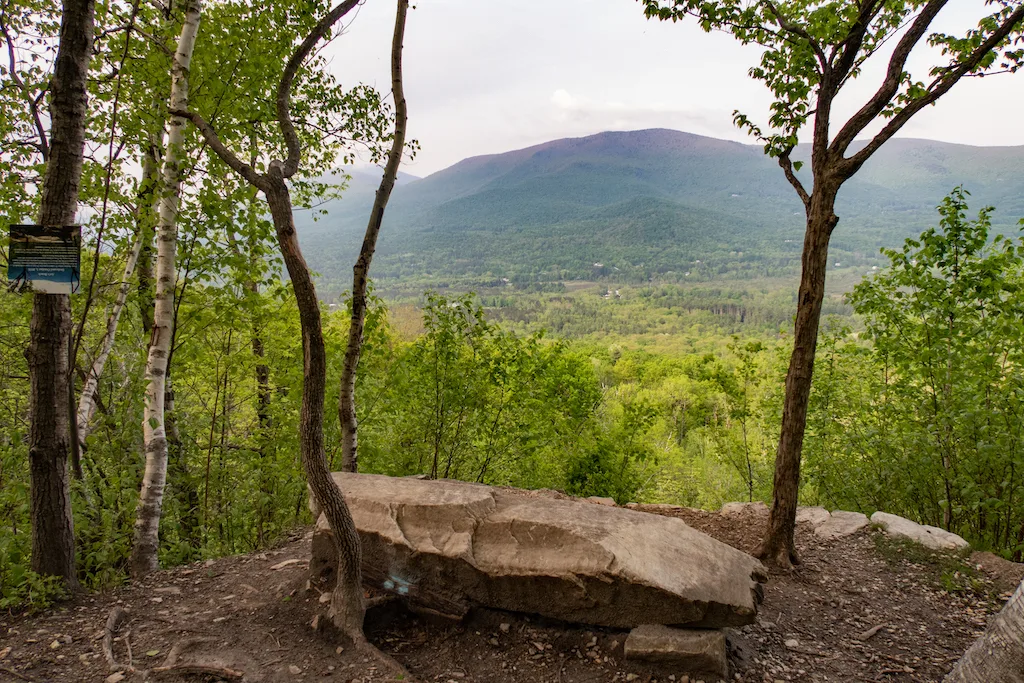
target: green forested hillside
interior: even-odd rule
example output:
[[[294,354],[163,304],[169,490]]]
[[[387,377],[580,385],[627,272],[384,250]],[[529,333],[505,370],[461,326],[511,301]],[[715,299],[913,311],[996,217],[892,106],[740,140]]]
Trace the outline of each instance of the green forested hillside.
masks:
[[[396,193],[387,213],[374,267],[378,282],[389,287],[402,282],[413,291],[425,284],[480,286],[506,278],[514,285],[610,277],[623,282],[692,281],[793,275],[797,267],[803,227],[802,206],[778,167],[759,147],[662,129],[627,132],[609,132],[583,138],[559,140],[504,154],[470,158],[426,178],[405,183]],[[993,221],[997,228],[1010,226],[1024,211],[1024,177],[1015,171],[1024,163],[1024,147],[982,148],[903,138],[883,148],[840,193],[840,225],[831,244],[834,260],[848,267],[876,264],[879,247],[893,246],[927,226],[937,204],[955,186],[962,184],[973,194],[973,204],[999,206]],[[319,207],[327,213],[316,222],[304,220],[299,227],[311,261],[328,285],[345,285],[374,189],[368,175],[358,180],[342,200]]]

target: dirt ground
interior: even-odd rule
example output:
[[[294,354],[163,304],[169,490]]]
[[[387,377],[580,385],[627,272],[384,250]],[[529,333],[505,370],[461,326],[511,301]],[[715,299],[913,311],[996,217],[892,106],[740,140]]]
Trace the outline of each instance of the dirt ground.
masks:
[[[49,612],[35,615],[0,615],[0,683],[76,681],[317,681],[370,682],[390,680],[361,653],[343,647],[310,627],[314,614],[324,606],[316,589],[306,589],[310,534],[305,531],[273,551],[221,559],[159,572],[146,581],[103,594],[83,595]],[[729,632],[731,680],[753,683],[848,681],[939,681],[1008,596],[1024,569],[982,553],[963,559],[929,554],[916,546],[895,543],[871,529],[837,541],[822,541],[800,527],[797,543],[803,562],[793,573],[772,575],[757,623]],[[622,660],[625,632],[551,622],[526,615],[477,610],[460,624],[415,616],[394,603],[368,613],[367,631],[372,643],[399,660],[418,681],[449,683],[601,683],[617,681],[696,683],[683,672],[645,667]],[[728,544],[750,552],[760,537],[766,518],[752,511],[739,518],[686,509],[645,508],[649,511],[676,516]],[[105,623],[118,606],[128,614],[110,644],[115,661],[132,664],[131,671],[112,674],[103,651]],[[177,664],[177,671],[161,672],[159,668]],[[183,673],[181,665],[200,667]]]

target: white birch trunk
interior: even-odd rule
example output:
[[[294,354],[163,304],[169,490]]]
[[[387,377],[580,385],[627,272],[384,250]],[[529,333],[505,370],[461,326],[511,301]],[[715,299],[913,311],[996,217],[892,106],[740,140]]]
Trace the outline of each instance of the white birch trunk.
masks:
[[[175,256],[178,209],[181,189],[181,170],[186,119],[171,115],[160,189],[157,231],[157,264],[154,321],[146,368],[146,388],[143,425],[146,463],[137,511],[131,566],[135,577],[144,576],[158,568],[159,526],[167,468],[167,442],[164,417],[165,381],[173,331],[176,272]],[[172,112],[188,110],[188,75],[201,15],[201,0],[189,0],[186,5],[185,16],[172,67],[172,82],[169,107]]]
[[[999,613],[994,617],[985,631],[966,652],[949,675],[944,679],[945,683],[1024,683],[1024,581]]]
[[[78,441],[83,448],[91,429],[91,423],[97,407],[96,397],[99,381],[114,344],[121,314],[126,301],[132,278],[137,264],[144,236],[140,234],[135,243],[125,265],[122,280],[108,318],[105,332],[101,342],[99,352],[95,358],[80,397],[77,413]]]

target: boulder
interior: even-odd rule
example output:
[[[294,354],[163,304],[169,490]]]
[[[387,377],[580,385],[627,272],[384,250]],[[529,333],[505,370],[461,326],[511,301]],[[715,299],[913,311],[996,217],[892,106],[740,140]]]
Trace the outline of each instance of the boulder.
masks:
[[[753,623],[768,574],[756,559],[689,527],[679,519],[579,501],[535,496],[529,493],[455,481],[428,481],[372,475],[337,473],[333,476],[346,497],[362,542],[364,580],[368,585],[399,593],[415,606],[455,616],[477,606],[537,614],[565,621],[624,628],[653,623],[712,627]],[[330,582],[336,570],[334,543],[325,519],[321,517],[314,535],[311,573]]]
[[[759,500],[754,502],[732,502],[724,504],[719,512],[723,516],[762,515],[766,515],[770,512],[767,505]]]
[[[842,538],[853,534],[868,526],[869,522],[867,516],[862,513],[836,510],[831,513],[829,519],[814,528],[814,532],[818,537],[830,540]]]
[[[590,503],[604,505],[613,507],[617,505],[614,499],[609,497],[590,496],[584,499],[585,501]]]
[[[877,511],[871,517],[871,522],[880,526],[887,535],[909,539],[928,548],[936,550],[960,550],[969,548],[969,543],[958,535],[940,528],[927,525],[922,525],[911,520],[893,514]]]
[[[725,634],[718,630],[680,629],[662,625],[652,625],[648,624],[633,629],[625,641],[624,652],[626,660],[636,660],[669,665],[691,673],[713,674],[717,678],[725,678],[728,674],[728,665]]]
[[[832,517],[829,511],[822,507],[799,507],[797,511],[796,520],[797,523],[808,523],[813,527],[817,527],[826,522]]]

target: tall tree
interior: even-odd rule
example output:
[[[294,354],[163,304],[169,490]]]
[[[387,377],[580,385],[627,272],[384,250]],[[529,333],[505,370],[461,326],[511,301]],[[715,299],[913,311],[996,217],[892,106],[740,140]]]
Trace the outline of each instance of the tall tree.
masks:
[[[770,564],[785,568],[798,561],[794,538],[802,450],[825,283],[829,240],[840,219],[835,212],[837,194],[845,182],[918,112],[937,101],[965,77],[1017,70],[1024,61],[1024,51],[1018,47],[1024,16],[1024,3],[1019,0],[988,0],[994,11],[980,18],[978,27],[960,36],[928,32],[949,0],[837,0],[809,3],[804,0],[723,0],[642,0],[648,17],[675,21],[694,16],[705,30],[724,29],[743,43],[763,46],[760,64],[751,68],[750,75],[766,84],[774,97],[767,133],[740,112],[734,112],[734,121],[764,143],[766,153],[775,158],[805,207],[806,222],[793,349],[789,365],[774,478],[773,499],[766,537],[758,554]],[[833,105],[844,89],[862,70],[866,62],[895,40],[885,73],[877,89],[847,121],[834,121]],[[908,72],[908,58],[922,42],[939,47],[948,61],[933,67],[923,82]],[[811,126],[810,190],[798,176],[801,164],[791,159],[802,131]],[[854,145],[854,140],[878,121],[882,128],[862,145]]]
[[[946,677],[943,683],[1024,683],[1024,583],[1022,583],[1000,612],[992,620],[986,630],[972,645]]]
[[[367,310],[367,292],[369,272],[385,210],[394,186],[404,150],[408,115],[402,80],[402,53],[405,23],[409,5],[408,0],[399,0],[393,37],[391,62],[392,90],[395,106],[395,126],[392,143],[382,179],[376,193],[359,255],[353,269],[350,325],[339,393],[339,410],[344,471],[356,472],[358,468],[356,404],[355,400],[356,374],[363,344],[363,336]]]
[[[280,251],[290,278],[298,309],[303,342],[303,385],[299,424],[300,453],[308,484],[317,507],[324,513],[333,533],[339,556],[337,584],[331,597],[330,619],[343,635],[359,643],[365,643],[362,628],[365,607],[361,579],[361,549],[355,525],[342,493],[331,477],[325,452],[323,428],[326,379],[326,356],[319,303],[312,278],[301,251],[295,228],[289,182],[299,172],[303,154],[302,142],[292,116],[292,90],[297,75],[316,45],[331,32],[334,25],[359,4],[359,0],[344,0],[326,14],[293,52],[281,75],[275,100],[277,124],[286,149],[286,159],[272,159],[262,173],[243,161],[223,142],[214,128],[198,113],[175,109],[172,114],[188,117],[201,132],[210,148],[230,167],[264,195],[277,235]],[[399,12],[400,21],[404,21],[405,12]]]
[[[165,405],[165,381],[173,334],[176,269],[175,259],[179,202],[181,191],[184,154],[186,118],[171,115],[160,188],[157,233],[157,261],[154,321],[146,368],[146,388],[143,426],[146,463],[137,511],[131,565],[134,576],[142,576],[158,568],[159,526],[167,470],[168,448],[164,411]],[[201,0],[190,0],[186,5],[182,27],[172,65],[172,81],[169,105],[172,112],[188,109],[189,70],[199,26],[202,6]]]
[[[72,586],[77,586],[74,549],[74,533],[69,484],[68,459],[71,438],[69,404],[72,388],[72,369],[69,359],[71,340],[70,296],[38,293],[34,295],[29,344],[27,351],[31,386],[29,452],[31,479],[32,569],[41,574],[59,576]],[[50,87],[50,133],[38,220],[41,225],[62,226],[73,224],[76,215],[83,162],[87,106],[87,77],[93,41],[95,8],[93,0],[66,0],[63,6],[59,46]]]

